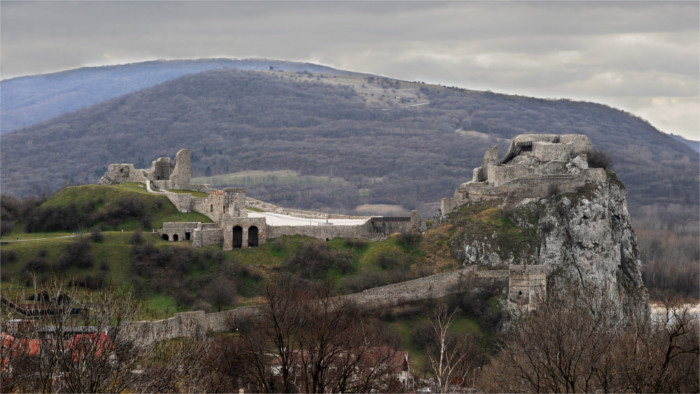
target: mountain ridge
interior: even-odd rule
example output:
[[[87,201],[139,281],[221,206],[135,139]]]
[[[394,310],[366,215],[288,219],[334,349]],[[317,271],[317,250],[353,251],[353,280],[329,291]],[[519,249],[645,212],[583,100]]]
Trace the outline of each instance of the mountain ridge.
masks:
[[[193,177],[249,170],[291,170],[301,175],[340,177],[350,184],[282,188],[273,184],[251,187],[249,195],[288,207],[350,210],[364,203],[387,202],[428,213],[440,198],[449,196],[456,186],[471,178],[471,169],[479,165],[483,151],[522,133],[584,133],[613,156],[620,177],[630,190],[630,198],[637,205],[672,202],[697,205],[697,153],[635,116],[600,104],[559,100],[537,99],[358,75],[328,75],[308,72],[250,71],[223,69],[188,75],[89,107],[2,137],[3,191],[23,195],[54,189],[68,184],[97,182],[109,163],[120,161],[131,162],[140,168],[148,167],[153,157],[168,156],[186,146],[193,153]]]
[[[219,68],[235,68],[245,70],[261,70],[270,68],[293,71],[309,71],[334,74],[343,74],[348,72],[314,64],[262,59],[221,59],[171,60],[159,60],[110,66],[85,67],[45,74],[16,77],[0,81],[1,100],[0,113],[0,134],[12,131],[51,119],[125,94],[132,93],[181,76]]]

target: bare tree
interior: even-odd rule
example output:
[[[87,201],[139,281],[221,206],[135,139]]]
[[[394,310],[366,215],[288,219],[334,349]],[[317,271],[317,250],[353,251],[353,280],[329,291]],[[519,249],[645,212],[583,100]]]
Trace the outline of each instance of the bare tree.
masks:
[[[299,334],[301,377],[306,392],[367,392],[380,390],[386,387],[391,374],[391,361],[397,353],[387,346],[382,346],[381,335],[362,312],[352,304],[340,299],[331,297],[332,289],[328,284],[314,289],[312,300],[307,306],[307,315]]]
[[[440,393],[445,393],[449,391],[453,381],[457,381],[459,385],[465,384],[468,373],[473,369],[476,356],[473,344],[473,339],[466,334],[458,334],[450,332],[453,323],[458,310],[456,309],[448,313],[448,308],[444,305],[440,305],[430,322],[432,330],[433,340],[428,347],[428,358],[431,368],[436,380],[437,387]]]
[[[36,318],[31,325],[31,330],[21,333],[11,342],[24,344],[24,351],[14,351],[15,358],[4,359],[3,379],[20,391],[50,391],[65,390],[75,392],[121,391],[129,387],[137,357],[135,345],[122,333],[126,323],[137,315],[138,304],[130,293],[107,288],[92,292],[79,294],[75,289],[64,288],[61,279],[54,277],[41,286],[41,299],[43,303]],[[77,303],[79,297],[83,304]]]
[[[287,280],[267,287],[266,293],[267,303],[262,307],[258,320],[251,325],[237,324],[241,334],[237,345],[244,371],[240,372],[240,379],[251,391],[266,392],[282,391],[287,392],[363,392],[388,390],[392,380],[392,362],[395,358],[395,351],[383,343],[379,331],[353,306],[339,298],[330,297],[332,289],[328,286],[314,287],[298,285]]]
[[[546,302],[534,313],[512,324],[508,332],[504,336],[501,351],[480,377],[480,388],[490,391],[519,391],[586,392],[596,391],[667,392],[698,392],[698,330],[697,317],[692,316],[686,309],[669,306],[665,317],[658,322],[641,322],[636,326],[625,325],[616,315],[614,306],[602,300],[598,308],[593,310],[570,298],[569,303]]]
[[[208,302],[220,312],[224,306],[229,305],[233,302],[236,292],[236,287],[235,282],[222,275],[216,277],[203,288],[202,295]]]

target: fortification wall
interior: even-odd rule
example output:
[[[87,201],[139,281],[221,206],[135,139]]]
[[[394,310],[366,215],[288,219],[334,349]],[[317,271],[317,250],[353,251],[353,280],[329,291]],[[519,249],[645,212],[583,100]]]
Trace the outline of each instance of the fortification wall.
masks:
[[[208,324],[204,311],[194,311],[190,312],[177,313],[174,317],[156,321],[144,321],[128,322],[124,328],[122,334],[126,340],[133,341],[136,346],[148,346],[153,344],[158,341],[182,337],[197,338],[204,338]]]
[[[354,303],[363,309],[379,309],[392,307],[411,302],[434,298],[439,298],[452,294],[469,290],[463,286],[467,278],[481,278],[485,280],[497,280],[508,276],[508,271],[494,271],[485,276],[486,271],[476,271],[474,265],[461,270],[434,275],[414,280],[366,290],[362,292],[338,297],[339,300],[346,300]],[[222,332],[231,330],[236,326],[261,317],[263,312],[259,306],[249,306],[226,311],[206,314],[202,311],[179,313],[172,318],[155,321],[149,321],[131,322],[127,324],[127,337],[137,340],[138,345],[150,345],[159,340],[170,339],[181,337],[202,337],[207,331]]]
[[[202,225],[198,222],[163,222],[163,228],[158,230],[159,237],[171,241],[188,241],[193,239],[195,231]]]
[[[487,178],[490,186],[497,187],[515,179],[527,176],[530,174],[527,167],[506,165],[502,166],[487,166]]]
[[[258,246],[266,242],[269,235],[268,227],[264,218],[237,217],[230,215],[224,215],[221,222],[221,226],[223,234],[223,250],[228,251],[237,248],[244,248]]]
[[[385,239],[392,234],[404,232],[411,230],[416,224],[415,219],[407,218],[375,217],[377,218],[371,218],[363,224],[354,226],[340,225],[292,226],[268,226],[267,238],[276,238],[285,235],[302,235],[312,237],[321,240],[331,240],[338,237],[351,238],[356,238],[370,240],[381,240]]]
[[[188,193],[176,193],[165,191],[161,192],[173,203],[178,211],[184,213],[190,212],[192,195]]]
[[[356,216],[337,214],[325,213],[293,209],[280,207],[273,204],[268,203],[248,197],[246,197],[245,205],[252,208],[266,212],[276,213],[281,214],[294,216],[303,218],[316,219],[369,219],[369,217],[363,216]]]
[[[465,183],[456,190],[454,198],[445,198],[441,200],[441,215],[446,215],[456,210],[467,201],[484,201],[502,199],[511,197],[519,199],[530,198],[545,198],[555,190],[559,193],[572,193],[576,192],[587,183],[592,182],[601,183],[606,181],[607,176],[604,169],[598,168],[588,168],[572,174],[530,175],[516,179],[496,187],[484,182]]]
[[[203,247],[211,245],[222,245],[224,240],[223,234],[223,230],[218,228],[214,228],[208,229],[203,228],[201,229],[197,229],[193,231],[192,240],[192,247]]]
[[[214,190],[206,197],[192,197],[191,207],[192,211],[204,214],[205,215],[215,222],[220,222],[221,219],[224,212],[224,198],[223,191],[219,190]]]
[[[97,184],[104,185],[111,185],[125,183],[145,183],[148,179],[144,170],[137,169],[131,164],[110,164],[107,171]]]
[[[285,235],[299,235],[311,237],[321,240],[331,240],[337,237],[356,238],[368,239],[365,225],[351,226],[317,225],[319,226],[268,226],[268,238],[276,238]]]
[[[546,297],[546,268],[542,265],[532,265],[528,266],[518,265],[511,265],[509,268],[509,295],[508,299],[510,303],[529,311],[535,310]]]
[[[178,189],[189,190],[190,187],[191,175],[190,154],[188,149],[180,149],[175,156],[175,166],[172,173],[169,178],[172,189]]]

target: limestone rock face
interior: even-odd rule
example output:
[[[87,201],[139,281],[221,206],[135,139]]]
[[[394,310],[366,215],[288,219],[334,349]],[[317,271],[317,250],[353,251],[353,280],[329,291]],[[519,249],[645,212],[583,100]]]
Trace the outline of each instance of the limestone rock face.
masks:
[[[650,313],[647,290],[643,283],[641,273],[641,263],[636,236],[632,228],[626,202],[626,191],[612,173],[606,183],[590,185],[578,194],[558,196],[547,204],[538,226],[539,245],[536,261],[546,267],[548,278],[549,297],[556,298],[566,294],[571,286],[579,286],[583,292],[591,290],[595,294],[601,294],[615,305],[615,309],[628,321],[642,321],[648,318]]]
[[[474,170],[473,180],[457,187],[454,197],[443,199],[441,206],[442,220],[447,220],[459,231],[449,240],[453,256],[464,265],[476,265],[487,269],[512,270],[517,266],[539,266],[534,271],[546,273],[546,298],[570,302],[579,298],[594,308],[604,300],[618,317],[629,323],[649,319],[648,294],[641,277],[641,263],[636,238],[631,225],[626,202],[626,190],[613,172],[600,168],[590,168],[588,157],[595,152],[587,135],[526,134],[514,137],[504,158],[498,160],[497,148],[489,149],[484,156],[484,165]]]
[[[464,265],[475,265],[490,269],[506,269],[512,264],[542,265],[547,275],[547,299],[565,299],[573,294],[589,293],[604,298],[612,304],[617,315],[627,322],[643,321],[649,318],[648,294],[641,277],[641,263],[635,234],[632,228],[626,202],[626,191],[613,172],[608,172],[605,180],[600,182],[590,182],[575,193],[556,194],[545,198],[526,198],[514,203],[493,202],[480,206],[478,202],[468,204],[450,218],[455,218],[471,209],[482,210],[471,219],[452,224],[464,228],[463,233],[454,239],[451,245],[453,254]],[[507,221],[508,225],[467,228],[485,217],[494,217],[496,221]]]

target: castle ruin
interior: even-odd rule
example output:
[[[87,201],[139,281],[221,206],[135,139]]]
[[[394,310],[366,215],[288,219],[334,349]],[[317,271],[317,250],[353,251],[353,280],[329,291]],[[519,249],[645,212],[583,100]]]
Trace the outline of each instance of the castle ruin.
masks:
[[[151,169],[136,169],[133,164],[110,164],[107,173],[98,181],[102,186],[129,182],[144,183],[148,191],[165,195],[180,212],[198,212],[210,218],[214,223],[190,222],[165,222],[158,232],[159,236],[168,241],[191,241],[194,248],[220,244],[226,251],[238,248],[256,247],[270,239],[285,235],[303,235],[327,241],[337,237],[356,238],[370,240],[382,240],[392,234],[421,228],[423,223],[416,210],[408,217],[376,217],[330,214],[284,208],[247,197],[244,188],[211,189],[208,185],[191,185],[190,153],[186,148],[176,153],[174,166],[169,157],[162,157],[152,162]],[[195,197],[192,193],[182,192],[175,193],[170,190],[203,192],[209,194],[205,197]]]
[[[499,160],[497,145],[485,152],[482,166],[474,168],[472,180],[462,184],[456,189],[453,198],[446,198],[441,201],[441,215],[446,215],[454,211],[469,201],[500,200],[534,198],[546,197],[554,193],[574,192],[589,182],[603,182],[606,178],[605,169],[588,167],[588,157],[593,151],[593,146],[589,138],[584,135],[525,134],[514,137],[505,156]]]

